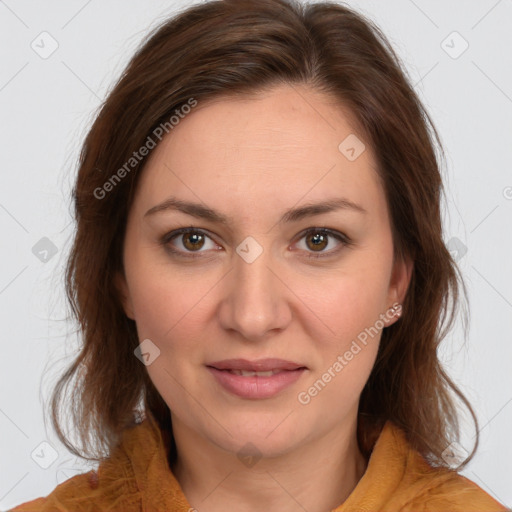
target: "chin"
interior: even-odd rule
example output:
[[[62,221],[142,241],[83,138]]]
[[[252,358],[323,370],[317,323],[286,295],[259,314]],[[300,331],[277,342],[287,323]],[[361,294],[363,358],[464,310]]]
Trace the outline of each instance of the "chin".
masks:
[[[275,421],[261,421],[257,421],[232,424],[225,423],[225,427],[230,432],[231,436],[224,431],[220,432],[217,430],[215,438],[210,440],[221,448],[238,456],[247,455],[251,455],[251,453],[246,453],[254,450],[254,456],[269,458],[278,457],[296,449],[306,436],[297,431],[296,426],[283,420],[287,415],[276,415]]]

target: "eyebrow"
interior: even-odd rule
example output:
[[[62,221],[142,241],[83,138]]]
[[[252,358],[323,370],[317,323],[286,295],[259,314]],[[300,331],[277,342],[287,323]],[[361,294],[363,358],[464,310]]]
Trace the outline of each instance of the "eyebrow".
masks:
[[[349,210],[363,214],[369,213],[363,207],[345,198],[333,198],[317,203],[309,203],[301,207],[289,209],[283,214],[278,222],[279,224],[296,222],[306,217],[314,216],[339,210]],[[162,212],[174,210],[179,211],[194,217],[204,219],[215,223],[227,225],[231,219],[223,214],[215,210],[198,203],[180,200],[174,197],[170,197],[161,203],[151,208],[144,214],[144,218]]]

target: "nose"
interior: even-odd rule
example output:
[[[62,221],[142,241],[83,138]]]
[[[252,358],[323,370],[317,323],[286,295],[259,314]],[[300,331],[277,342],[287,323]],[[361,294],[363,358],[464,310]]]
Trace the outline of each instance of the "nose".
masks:
[[[264,340],[272,331],[279,332],[285,329],[290,322],[292,316],[289,299],[293,294],[286,285],[279,271],[279,266],[272,261],[272,255],[265,249],[254,261],[250,262],[236,254],[233,260],[233,268],[225,277],[222,301],[220,305],[219,314],[221,325],[224,329],[237,331],[244,338],[250,341]]]

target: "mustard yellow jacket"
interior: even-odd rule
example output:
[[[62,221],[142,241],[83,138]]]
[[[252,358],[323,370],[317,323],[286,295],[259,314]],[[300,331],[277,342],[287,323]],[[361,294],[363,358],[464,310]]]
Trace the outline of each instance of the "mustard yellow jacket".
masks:
[[[60,484],[49,495],[19,505],[10,512],[94,512],[100,511],[119,512],[188,512],[192,510],[168,464],[165,446],[159,429],[154,419],[149,415],[143,422],[124,432],[121,443],[108,459],[100,464],[97,470],[75,476]],[[508,510],[476,484],[452,470],[431,468],[422,456],[409,446],[402,431],[389,421],[385,425],[373,449],[366,471],[346,501],[332,512],[495,512]]]

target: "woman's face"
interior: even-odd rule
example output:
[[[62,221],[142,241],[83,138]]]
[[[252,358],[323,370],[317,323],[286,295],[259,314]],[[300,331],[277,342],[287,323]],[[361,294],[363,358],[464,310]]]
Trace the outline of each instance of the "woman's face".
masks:
[[[126,314],[136,322],[141,346],[149,376],[171,410],[173,423],[226,450],[236,452],[250,441],[264,456],[280,455],[321,437],[338,434],[343,425],[354,426],[360,394],[370,374],[377,352],[382,329],[397,320],[389,308],[404,298],[412,267],[399,262],[393,265],[393,248],[389,214],[371,148],[355,137],[353,127],[332,98],[302,87],[281,85],[251,99],[224,99],[199,105],[174,128],[153,151],[142,174],[128,220],[124,249],[125,278],[118,280]],[[174,233],[184,227],[188,232]],[[258,369],[268,373],[253,374]]]

